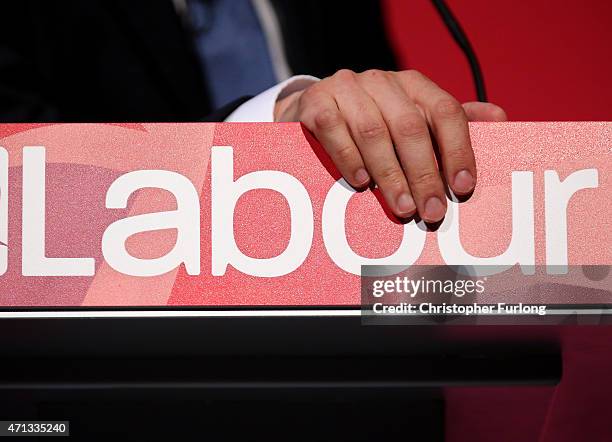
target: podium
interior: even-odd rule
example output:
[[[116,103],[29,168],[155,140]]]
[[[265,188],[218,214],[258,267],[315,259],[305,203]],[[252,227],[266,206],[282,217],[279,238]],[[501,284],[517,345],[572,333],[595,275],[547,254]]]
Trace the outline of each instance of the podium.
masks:
[[[126,399],[142,401],[200,400],[215,401],[274,401],[317,401],[328,411],[339,397],[364,405],[377,404],[393,417],[393,405],[428,397],[432,417],[443,413],[442,392],[445,386],[476,386],[555,385],[562,375],[559,333],[568,325],[583,321],[605,322],[609,311],[610,210],[610,123],[474,123],[470,127],[479,170],[479,186],[470,201],[448,203],[451,211],[437,231],[414,219],[404,223],[389,216],[376,197],[376,191],[355,192],[344,183],[320,147],[298,124],[144,124],[136,125],[99,124],[3,125],[0,147],[0,390],[19,403]],[[465,324],[453,317],[435,317],[428,323],[364,325],[360,265],[444,266],[454,264],[552,268],[583,269],[584,282],[562,276],[563,272],[546,275],[547,287],[524,271],[524,283],[511,302],[560,307],[564,314],[509,323]],[[500,302],[507,293],[500,290],[472,299],[476,302]],[[343,415],[347,422],[354,418],[353,409]],[[593,277],[588,268],[604,269]]]

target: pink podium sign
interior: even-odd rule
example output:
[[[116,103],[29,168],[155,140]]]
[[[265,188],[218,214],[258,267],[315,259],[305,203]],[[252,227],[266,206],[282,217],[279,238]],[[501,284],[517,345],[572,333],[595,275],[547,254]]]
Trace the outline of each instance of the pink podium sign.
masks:
[[[387,215],[374,191],[356,192],[342,181],[319,145],[297,124],[92,124],[0,125],[0,308],[22,307],[269,306],[324,306],[359,305],[361,265],[459,265],[515,267],[536,281],[542,278],[533,268],[552,269],[545,278],[562,278],[572,266],[609,266],[612,262],[612,122],[577,123],[474,123],[470,128],[479,170],[478,187],[468,202],[449,201],[449,212],[441,225],[434,231],[417,219],[404,223]],[[547,292],[535,289],[523,291],[514,301],[609,304],[605,289],[565,296],[561,290]]]

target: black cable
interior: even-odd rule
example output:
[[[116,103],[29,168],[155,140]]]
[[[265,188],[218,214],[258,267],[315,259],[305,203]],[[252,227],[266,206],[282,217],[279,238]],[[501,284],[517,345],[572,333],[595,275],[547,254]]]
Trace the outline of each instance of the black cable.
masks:
[[[487,102],[487,96],[483,76],[478,59],[467,37],[456,18],[446,4],[444,0],[431,0],[455,41],[459,46],[468,60],[472,74],[478,100],[482,102]]]

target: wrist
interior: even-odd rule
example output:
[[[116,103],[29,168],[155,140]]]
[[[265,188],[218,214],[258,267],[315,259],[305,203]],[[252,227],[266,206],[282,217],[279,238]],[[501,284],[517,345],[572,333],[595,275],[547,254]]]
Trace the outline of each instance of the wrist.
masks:
[[[276,101],[273,114],[274,116],[274,122],[289,122],[298,121],[298,107],[299,99],[304,91],[300,90],[292,93],[282,98],[280,98]]]

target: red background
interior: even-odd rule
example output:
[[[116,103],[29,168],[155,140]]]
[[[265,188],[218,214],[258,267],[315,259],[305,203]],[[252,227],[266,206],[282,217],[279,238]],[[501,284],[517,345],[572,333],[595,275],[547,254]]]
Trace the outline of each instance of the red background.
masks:
[[[483,0],[447,0],[471,41],[481,63],[490,100],[504,107],[511,120],[611,120],[612,86],[612,58],[610,52],[612,37],[612,2],[605,0],[526,0],[505,1]],[[449,389],[447,396],[447,441],[605,441],[612,440],[612,387],[609,378],[612,371],[612,330],[608,327],[577,326],[560,329],[563,352],[563,379],[556,388],[505,388]],[[475,100],[475,94],[467,62],[447,31],[429,0],[385,0],[385,4],[390,36],[403,67],[420,70],[462,101]]]
[[[489,94],[489,100],[503,106],[512,120],[610,120],[612,61],[610,46],[612,39],[612,2],[608,0],[446,0],[460,22],[480,60]],[[429,0],[385,0],[390,35],[403,66],[420,70],[463,101],[474,100],[475,96],[468,64]]]

